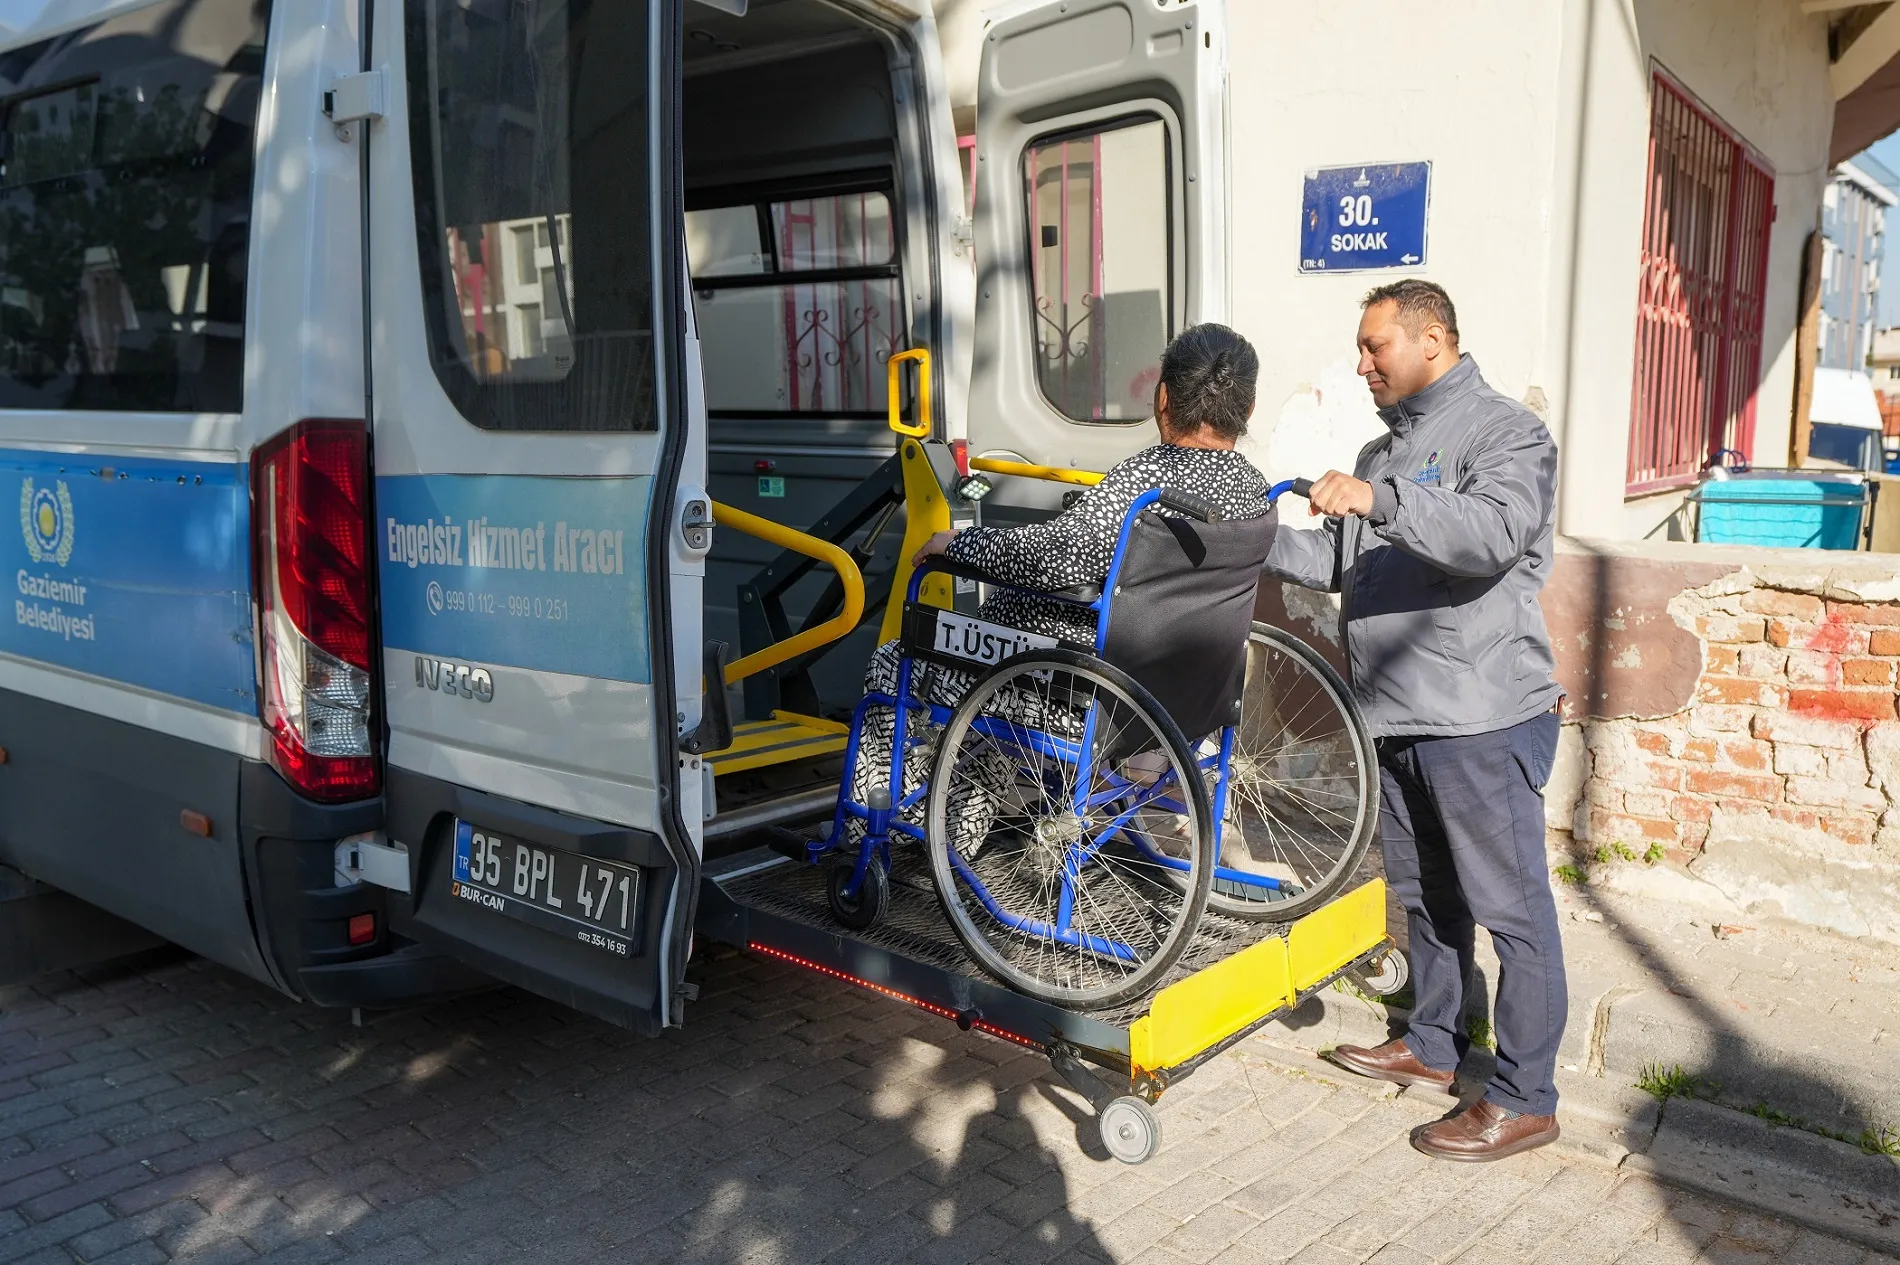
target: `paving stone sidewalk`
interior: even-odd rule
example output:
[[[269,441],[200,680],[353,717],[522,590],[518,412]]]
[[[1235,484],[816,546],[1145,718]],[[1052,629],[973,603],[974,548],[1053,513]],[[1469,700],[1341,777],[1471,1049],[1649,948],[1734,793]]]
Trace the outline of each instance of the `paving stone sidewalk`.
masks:
[[[364,1019],[302,1007],[221,969],[172,951],[113,967],[0,990],[0,1262],[446,1261],[933,1262],[1432,1262],[1874,1262],[1894,1259],[1565,1151],[1473,1167],[1430,1162],[1410,1149],[1405,1134],[1445,1105],[1341,1083],[1256,1040],[1216,1060],[1163,1099],[1164,1150],[1146,1166],[1126,1168],[1103,1155],[1086,1110],[1035,1055],[795,968],[718,950],[692,968],[703,991],[686,1029],[646,1042],[511,990]]]
[[[1708,1095],[1745,1109],[1756,1106],[1852,1137],[1868,1129],[1900,1135],[1900,947],[1873,939],[1856,939],[1662,896],[1693,895],[1695,886],[1664,868],[1637,864],[1623,866],[1610,883],[1556,884],[1569,992],[1569,1014],[1559,1056],[1560,1072],[1631,1086],[1649,1069],[1681,1073]],[[1280,1027],[1283,1043],[1319,1049],[1342,1040],[1374,1040],[1403,1023],[1404,1010],[1333,994]],[[1487,992],[1499,969],[1487,935],[1479,933],[1476,965]],[[1405,938],[1403,917],[1389,910],[1388,931],[1402,944]]]

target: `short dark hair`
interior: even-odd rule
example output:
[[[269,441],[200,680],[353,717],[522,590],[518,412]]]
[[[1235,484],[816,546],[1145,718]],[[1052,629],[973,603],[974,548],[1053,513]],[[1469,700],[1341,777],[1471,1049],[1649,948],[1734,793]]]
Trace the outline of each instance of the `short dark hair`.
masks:
[[[1362,302],[1362,310],[1389,300],[1398,306],[1397,319],[1412,339],[1416,340],[1428,324],[1436,322],[1444,328],[1451,344],[1455,347],[1460,342],[1454,305],[1443,287],[1433,282],[1417,279],[1405,279],[1378,286],[1368,292]]]
[[[1254,406],[1259,365],[1258,355],[1248,340],[1230,328],[1216,323],[1205,323],[1185,329],[1170,342],[1162,356],[1159,383],[1167,388],[1171,420],[1176,431],[1194,431],[1204,424],[1226,439],[1237,439],[1244,434]]]

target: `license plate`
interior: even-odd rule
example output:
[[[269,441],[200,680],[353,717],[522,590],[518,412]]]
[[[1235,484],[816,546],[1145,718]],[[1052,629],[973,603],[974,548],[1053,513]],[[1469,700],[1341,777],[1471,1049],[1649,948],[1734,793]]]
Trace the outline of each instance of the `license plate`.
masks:
[[[935,628],[929,632],[928,650],[932,653],[973,664],[994,665],[1011,656],[1031,650],[1052,648],[1058,645],[1057,639],[1031,633],[967,616],[935,609]]]
[[[457,898],[540,927],[620,957],[631,957],[640,903],[640,869],[626,865],[533,845],[457,820],[450,893]]]

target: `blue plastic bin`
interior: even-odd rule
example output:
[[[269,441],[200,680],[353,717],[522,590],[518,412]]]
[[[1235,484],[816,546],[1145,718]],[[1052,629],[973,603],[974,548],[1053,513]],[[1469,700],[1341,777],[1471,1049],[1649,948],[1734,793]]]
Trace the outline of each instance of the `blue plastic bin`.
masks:
[[[1697,540],[1713,543],[1851,550],[1858,548],[1866,503],[1866,485],[1858,481],[1823,479],[1792,474],[1785,477],[1746,476],[1705,481],[1693,494],[1699,505]]]

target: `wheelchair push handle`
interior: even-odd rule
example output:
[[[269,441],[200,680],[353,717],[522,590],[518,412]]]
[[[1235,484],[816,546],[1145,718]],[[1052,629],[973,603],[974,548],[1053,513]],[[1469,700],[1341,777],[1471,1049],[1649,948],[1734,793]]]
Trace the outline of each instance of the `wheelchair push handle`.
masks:
[[[1177,489],[1165,488],[1160,490],[1158,503],[1165,508],[1201,522],[1219,522],[1224,516],[1223,512],[1211,501],[1197,494]]]
[[[1313,480],[1302,478],[1295,478],[1274,484],[1269,490],[1267,500],[1270,505],[1276,502],[1282,495],[1289,493],[1304,498],[1309,497],[1313,486]]]

